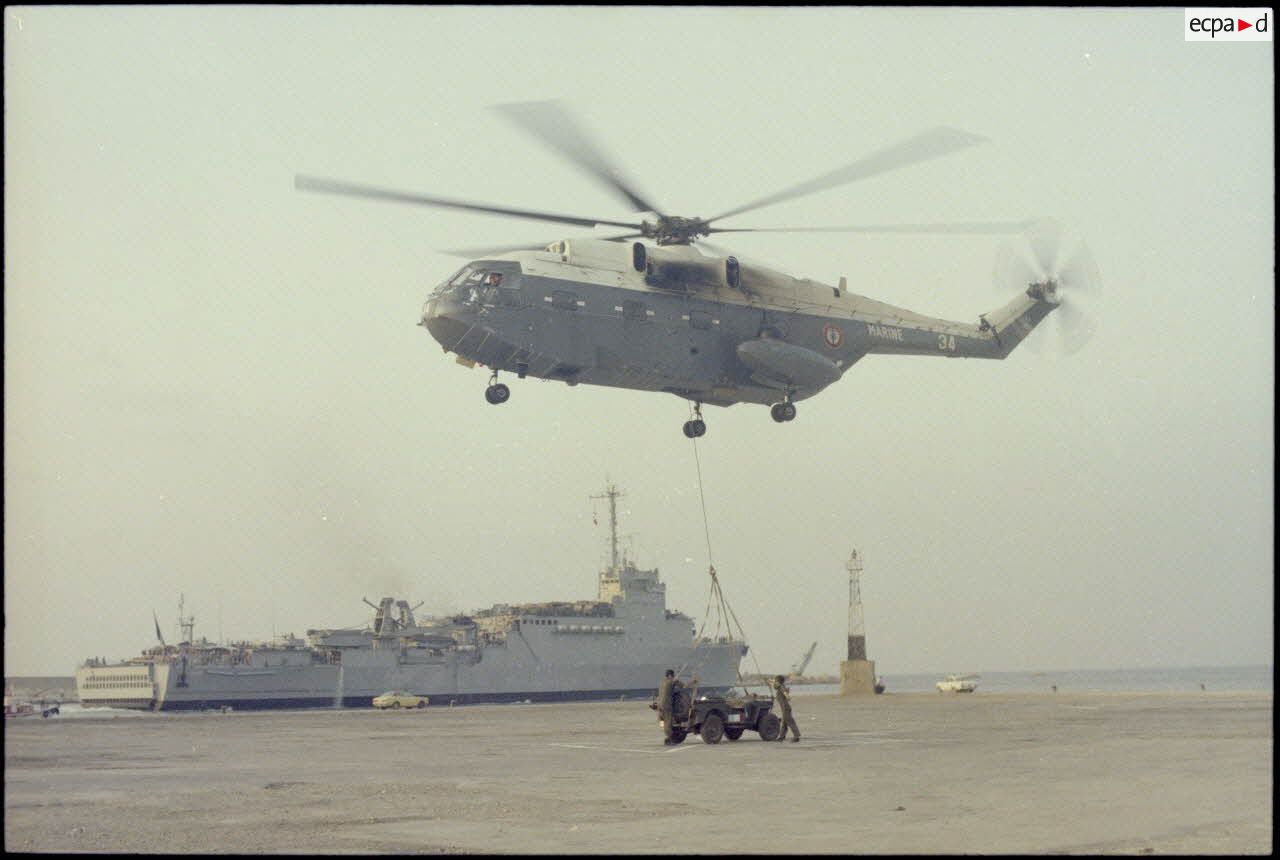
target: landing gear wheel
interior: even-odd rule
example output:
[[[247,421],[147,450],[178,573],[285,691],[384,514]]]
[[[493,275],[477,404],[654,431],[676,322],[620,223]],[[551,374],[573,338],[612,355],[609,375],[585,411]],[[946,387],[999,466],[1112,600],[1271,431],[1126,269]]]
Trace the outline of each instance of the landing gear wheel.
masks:
[[[760,719],[757,731],[762,741],[777,741],[781,730],[781,722],[778,716],[770,713]]]
[[[719,744],[725,733],[723,720],[717,715],[713,713],[705,718],[702,724],[700,732],[703,741],[708,744]]]
[[[795,419],[796,413],[796,407],[788,401],[774,404],[771,408],[771,416],[775,422],[781,423],[790,421]]]
[[[744,729],[740,728],[725,728],[725,737],[730,741],[735,741],[739,740],[743,733]]]
[[[491,404],[498,405],[506,402],[510,396],[510,390],[507,385],[500,383],[494,383],[486,388],[485,395],[486,400]]]

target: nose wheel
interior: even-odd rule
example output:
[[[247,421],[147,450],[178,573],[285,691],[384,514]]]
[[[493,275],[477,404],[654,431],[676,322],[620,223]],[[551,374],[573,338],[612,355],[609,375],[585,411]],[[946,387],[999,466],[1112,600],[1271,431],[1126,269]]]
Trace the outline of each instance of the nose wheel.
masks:
[[[691,439],[703,436],[706,432],[706,425],[701,416],[701,404],[695,402],[693,411],[695,416],[690,420],[685,422],[683,426],[683,432],[686,437]]]
[[[485,398],[488,403],[495,405],[499,405],[505,403],[510,397],[510,390],[507,385],[497,382],[497,371],[495,371],[490,378],[490,382],[485,391]]]
[[[796,406],[788,400],[774,404],[771,408],[771,416],[775,422],[781,423],[790,421],[795,419],[796,413]]]

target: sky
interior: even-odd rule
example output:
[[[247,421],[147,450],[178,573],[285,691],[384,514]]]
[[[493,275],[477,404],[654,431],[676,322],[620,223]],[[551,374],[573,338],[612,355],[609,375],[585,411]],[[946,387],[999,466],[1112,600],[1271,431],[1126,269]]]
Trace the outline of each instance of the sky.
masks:
[[[5,12],[4,673],[69,676],[85,657],[128,658],[154,642],[153,612],[171,636],[181,598],[200,635],[235,640],[366,622],[380,596],[423,602],[422,612],[467,612],[502,602],[592,599],[607,547],[606,483],[618,484],[624,542],[641,567],[659,567],[671,606],[716,629],[708,598],[712,563],[751,649],[743,670],[786,671],[817,640],[809,673],[835,673],[845,652],[849,552],[860,552],[867,651],[880,674],[1271,664],[1274,642],[1274,87],[1271,43],[1184,42],[1182,9],[378,7],[6,7]],[[293,176],[307,174],[523,208],[628,220],[614,195],[490,110],[497,103],[560,99],[639,189],[677,214],[709,216],[813,177],[928,128],[948,124],[988,139],[966,151],[755,211],[723,226],[805,226],[1056,218],[1093,251],[1103,283],[1095,337],[1076,355],[1036,349],[1041,332],[1001,363],[871,355],[781,425],[761,406],[705,407],[708,434],[694,443],[680,433],[689,405],[672,395],[515,379],[506,405],[485,403],[486,370],[460,367],[416,324],[427,293],[465,262],[440,249],[588,236],[583,228],[297,192]],[[815,234],[748,234],[720,240],[744,258],[926,314],[969,322],[1011,298],[992,282],[1003,237]]]

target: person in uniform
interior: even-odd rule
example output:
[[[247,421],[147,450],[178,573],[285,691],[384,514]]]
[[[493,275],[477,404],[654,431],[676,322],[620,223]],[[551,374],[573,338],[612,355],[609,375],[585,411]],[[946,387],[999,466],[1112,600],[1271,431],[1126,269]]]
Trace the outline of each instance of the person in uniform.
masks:
[[[791,705],[789,699],[789,689],[785,685],[786,678],[782,675],[778,675],[770,685],[774,691],[775,703],[780,710],[781,727],[777,741],[782,742],[785,738],[789,728],[793,735],[792,742],[798,742],[800,738],[800,732],[792,714]]]
[[[684,685],[676,679],[674,670],[667,669],[658,689],[657,698],[658,711],[659,717],[663,724],[664,736],[664,745],[672,745],[672,732],[673,700],[677,689]]]

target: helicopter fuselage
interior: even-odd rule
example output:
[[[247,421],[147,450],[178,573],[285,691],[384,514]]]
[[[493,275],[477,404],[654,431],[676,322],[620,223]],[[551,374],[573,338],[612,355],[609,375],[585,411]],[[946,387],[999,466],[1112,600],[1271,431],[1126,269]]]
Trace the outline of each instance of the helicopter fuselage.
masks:
[[[727,406],[740,402],[771,404],[771,418],[780,424],[796,418],[795,402],[822,392],[869,353],[1003,359],[1060,303],[1059,286],[1095,292],[1098,271],[1084,248],[1062,257],[1058,227],[1046,219],[960,223],[791,227],[724,226],[722,222],[768,206],[959,152],[985,141],[981,136],[947,126],[933,127],[826,172],[705,218],[675,215],[634,185],[557,101],[494,106],[507,119],[576,166],[634,213],[650,213],[654,218],[595,217],[386,188],[299,174],[294,181],[300,190],[624,232],[554,242],[539,250],[484,249],[456,254],[480,256],[430,293],[420,322],[460,363],[492,369],[485,397],[490,404],[506,403],[512,392],[497,374],[670,393],[691,401],[694,413],[682,428],[689,439],[705,435],[702,404]],[[1008,303],[967,324],[927,316],[848,292],[843,277],[837,287],[791,276],[727,256],[706,256],[693,246],[705,236],[799,231],[859,234],[1026,234],[1032,257],[1004,255],[996,272],[1018,292]],[[1057,317],[1077,331],[1061,328],[1067,349],[1078,349],[1093,331],[1087,317],[1074,310]]]
[[[472,262],[431,292],[420,322],[447,351],[456,353],[461,362],[543,379],[671,393],[698,403],[726,406],[741,402],[769,404],[807,399],[831,384],[867,354],[878,353],[1002,359],[1056,306],[1051,285],[1029,285],[1027,292],[973,324],[928,317],[826,285],[725,258],[707,257],[691,247],[641,248],[617,242],[585,239],[554,243],[541,251],[518,251]]]

